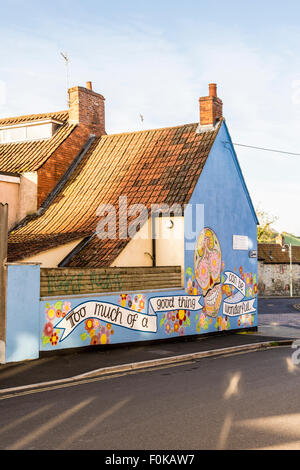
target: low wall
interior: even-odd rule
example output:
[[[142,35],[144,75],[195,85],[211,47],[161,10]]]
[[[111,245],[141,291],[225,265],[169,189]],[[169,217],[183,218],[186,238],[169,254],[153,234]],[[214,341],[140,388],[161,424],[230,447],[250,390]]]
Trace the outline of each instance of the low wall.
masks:
[[[260,296],[288,296],[290,293],[290,266],[286,264],[267,264],[260,261],[258,263],[258,288]],[[293,291],[294,296],[300,296],[300,264],[293,264],[292,267]]]
[[[160,281],[154,279],[155,270],[151,269],[142,275],[142,271],[135,271],[136,281],[135,285],[141,287],[139,290],[127,288],[134,285],[127,279],[131,271],[124,267],[122,282],[119,287],[119,292],[106,292],[118,286],[114,284],[104,284],[101,275],[98,282],[102,292],[89,292],[80,287],[80,294],[73,294],[74,284],[66,281],[71,271],[58,271],[60,277],[65,274],[64,278],[57,277],[56,272],[41,270],[39,265],[7,265],[7,317],[5,362],[15,362],[38,358],[40,352],[99,345],[116,344],[158,340],[183,336],[190,336],[228,330],[257,327],[257,299],[253,289],[247,288],[249,277],[242,279],[238,273],[228,272],[222,276],[223,285],[217,286],[219,308],[214,315],[208,313],[202,291],[194,280],[190,268],[187,268],[185,275],[186,288],[176,286],[176,279],[182,275],[175,266],[157,270],[157,276],[174,276],[173,287],[163,288]],[[51,292],[55,285],[55,295],[39,297],[41,293]],[[47,276],[56,274],[55,282],[48,284]],[[119,272],[119,268],[115,270],[101,270],[108,274]],[[151,289],[142,289],[149,280]],[[235,285],[238,290],[234,299],[233,290]],[[90,289],[92,284],[86,283],[86,289]],[[89,270],[89,275],[95,274],[94,270]],[[84,273],[83,269],[76,273]],[[160,286],[157,290],[154,285]]]
[[[180,288],[182,283],[181,280],[181,266],[167,266],[165,267],[128,267],[102,268],[93,269],[89,268],[84,269],[76,268],[41,268],[41,276],[40,293],[41,297],[50,296],[59,296],[98,293],[147,290],[155,289]]]

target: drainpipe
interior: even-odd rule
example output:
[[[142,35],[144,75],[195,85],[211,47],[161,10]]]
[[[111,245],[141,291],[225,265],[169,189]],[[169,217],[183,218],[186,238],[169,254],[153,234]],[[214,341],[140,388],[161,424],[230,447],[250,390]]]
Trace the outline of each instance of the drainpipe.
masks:
[[[6,344],[6,269],[7,255],[8,233],[8,205],[0,203],[0,363],[5,364],[6,354],[5,348]]]

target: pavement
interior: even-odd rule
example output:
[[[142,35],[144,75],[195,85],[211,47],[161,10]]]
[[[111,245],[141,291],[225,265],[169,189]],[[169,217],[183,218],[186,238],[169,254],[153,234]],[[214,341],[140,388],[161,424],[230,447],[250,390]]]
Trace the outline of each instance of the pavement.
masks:
[[[250,350],[254,350],[276,344],[291,344],[293,339],[278,335],[273,335],[271,329],[265,335],[258,331],[221,334],[194,338],[182,338],[175,340],[142,345],[120,345],[108,348],[88,348],[67,352],[48,355],[36,360],[19,363],[0,365],[0,393],[8,390],[39,385],[44,385],[56,382],[63,382],[83,378],[88,376],[122,372],[138,368],[154,367],[177,362],[182,362],[192,359],[197,359],[213,355],[219,355]]]

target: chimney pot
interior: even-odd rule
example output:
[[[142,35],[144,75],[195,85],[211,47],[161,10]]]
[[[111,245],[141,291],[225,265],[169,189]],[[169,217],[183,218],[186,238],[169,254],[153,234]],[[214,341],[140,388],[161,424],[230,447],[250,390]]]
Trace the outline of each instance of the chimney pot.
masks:
[[[90,90],[92,90],[92,82],[91,81],[87,81],[86,84],[86,88]]]
[[[211,83],[210,85],[209,83],[209,96],[212,96],[217,97],[217,85],[215,83]]]

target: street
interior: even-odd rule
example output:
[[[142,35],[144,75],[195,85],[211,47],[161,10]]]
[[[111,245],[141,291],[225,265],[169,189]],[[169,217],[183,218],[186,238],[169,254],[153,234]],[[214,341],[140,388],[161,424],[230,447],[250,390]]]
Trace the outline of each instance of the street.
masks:
[[[298,338],[300,337],[300,297],[288,298],[276,298],[259,298],[258,303],[258,323],[262,334],[266,335],[270,334],[280,336]]]
[[[300,397],[299,390],[300,366],[293,365],[292,358],[293,348],[281,347],[263,351],[197,360],[183,365],[170,366],[145,372],[129,373],[117,377],[93,378],[84,383],[65,386],[58,385],[43,391],[25,391],[16,396],[1,397],[0,406],[1,425],[0,430],[0,449],[42,449],[113,450],[226,449],[300,448]]]

